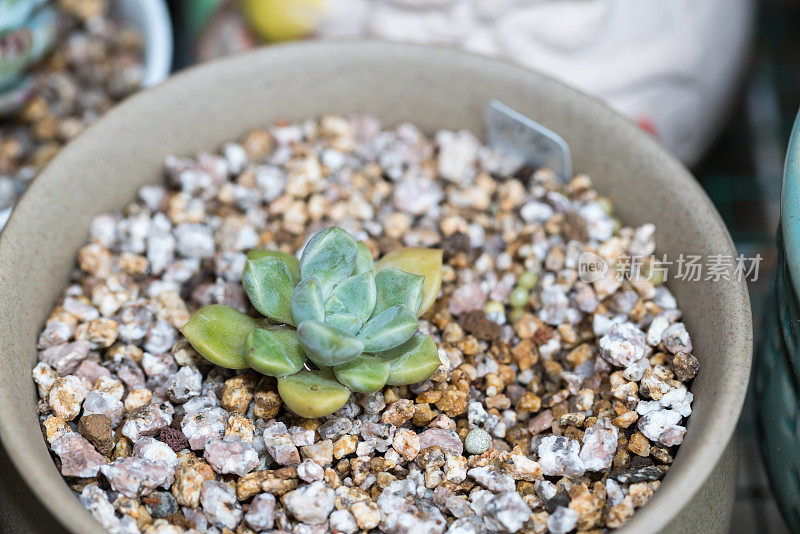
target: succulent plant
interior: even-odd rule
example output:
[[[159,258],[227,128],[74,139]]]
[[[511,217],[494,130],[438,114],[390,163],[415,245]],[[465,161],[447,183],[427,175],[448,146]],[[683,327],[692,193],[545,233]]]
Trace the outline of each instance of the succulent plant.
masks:
[[[252,368],[265,375],[277,377],[280,397],[290,409],[301,416],[311,418],[332,413],[345,405],[352,391],[371,394],[387,385],[413,384],[429,377],[439,366],[438,349],[432,337],[417,332],[418,318],[433,305],[441,285],[442,251],[413,247],[403,248],[386,255],[376,264],[366,246],[341,228],[334,226],[321,231],[309,240],[300,258],[279,251],[253,250],[248,254],[241,282],[254,308],[267,318],[254,318],[227,306],[211,305],[198,310],[182,329],[182,333],[199,353],[214,364],[233,369]]]

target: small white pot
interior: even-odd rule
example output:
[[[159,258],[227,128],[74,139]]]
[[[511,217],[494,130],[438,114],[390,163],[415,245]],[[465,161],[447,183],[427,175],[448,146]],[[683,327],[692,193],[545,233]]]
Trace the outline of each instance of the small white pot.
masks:
[[[136,29],[142,34],[145,45],[145,73],[143,85],[149,87],[158,84],[168,77],[171,69],[173,50],[173,37],[170,16],[164,0],[118,0],[114,5],[115,13],[125,22]]]

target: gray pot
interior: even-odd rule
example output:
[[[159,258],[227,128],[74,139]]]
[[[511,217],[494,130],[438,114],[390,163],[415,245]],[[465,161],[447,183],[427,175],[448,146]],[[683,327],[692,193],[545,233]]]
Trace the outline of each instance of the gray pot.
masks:
[[[485,103],[495,97],[560,133],[572,147],[576,171],[589,173],[600,191],[614,199],[619,215],[627,224],[656,223],[661,253],[676,257],[682,253],[735,255],[733,244],[717,212],[691,175],[650,137],[597,101],[541,75],[501,62],[446,49],[379,43],[314,43],[270,47],[191,69],[152,90],[134,95],[91,127],[55,158],[20,201],[0,239],[0,437],[8,456],[0,499],[11,532],[41,532],[64,529],[77,534],[98,534],[102,532],[62,480],[47,451],[35,414],[36,392],[30,376],[37,357],[35,345],[40,328],[66,282],[93,215],[125,205],[141,185],[161,180],[162,160],[169,154],[187,155],[213,148],[280,117],[295,119],[329,113],[373,112],[389,124],[410,120],[429,132],[441,128],[467,128],[480,133]],[[749,300],[743,281],[669,283],[680,304],[702,368],[693,385],[695,413],[689,419],[687,437],[659,492],[620,532],[727,532],[736,486],[736,446],[732,438],[745,393],[751,364],[752,333]]]

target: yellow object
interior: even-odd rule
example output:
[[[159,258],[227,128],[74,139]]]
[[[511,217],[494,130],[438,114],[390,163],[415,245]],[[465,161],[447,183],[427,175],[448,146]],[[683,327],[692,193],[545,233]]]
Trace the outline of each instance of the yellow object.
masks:
[[[376,273],[386,268],[394,268],[426,277],[423,284],[423,298],[417,316],[422,316],[433,305],[437,298],[441,287],[442,275],[443,251],[439,249],[433,249],[417,247],[405,247],[388,253],[380,259],[376,265]]]
[[[263,40],[270,41],[283,41],[301,38],[313,32],[319,23],[325,10],[325,0],[242,0],[244,12],[251,25]]]

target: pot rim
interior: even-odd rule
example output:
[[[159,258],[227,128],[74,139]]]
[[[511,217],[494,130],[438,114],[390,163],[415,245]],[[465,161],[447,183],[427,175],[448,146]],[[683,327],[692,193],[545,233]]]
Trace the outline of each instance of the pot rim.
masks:
[[[62,150],[47,166],[20,200],[5,230],[0,236],[0,259],[11,253],[15,246],[25,242],[24,218],[36,212],[37,196],[50,175],[56,174],[60,164],[67,161],[76,147],[87,143],[93,131],[112,121],[122,121],[135,112],[139,103],[175,93],[179,87],[188,88],[220,77],[221,71],[255,65],[264,58],[280,57],[298,60],[319,55],[334,56],[349,52],[368,53],[378,58],[382,54],[418,51],[442,60],[455,59],[466,61],[478,72],[492,67],[504,69],[557,90],[575,102],[587,107],[589,113],[603,119],[640,145],[642,155],[656,159],[670,171],[679,187],[692,192],[711,217],[716,228],[710,229],[724,237],[718,245],[733,255],[735,246],[720,216],[704,191],[684,166],[652,137],[597,99],[550,77],[505,61],[448,47],[392,43],[374,40],[337,39],[276,45],[233,55],[184,70],[157,87],[137,93],[107,113]],[[646,506],[638,509],[631,520],[617,531],[623,534],[630,534],[644,530],[657,531],[665,527],[690,503],[714,470],[734,433],[746,393],[752,358],[752,325],[748,292],[744,280],[732,284],[729,305],[731,315],[740,320],[743,327],[730,334],[736,359],[727,365],[725,375],[715,376],[715,384],[722,384],[710,404],[720,411],[702,427],[691,427],[691,432],[702,433],[702,438],[693,443],[691,468],[672,476],[672,470]],[[43,466],[26,446],[11,440],[23,424],[8,407],[7,389],[0,387],[0,441],[19,473],[37,497],[66,529],[75,534],[103,531],[63,483],[55,487],[42,481],[61,476],[53,464]],[[6,261],[0,261],[0,280],[12,281],[18,273],[11,272]],[[81,514],[87,520],[77,524],[67,524],[63,513],[67,507],[72,517]],[[684,445],[674,462],[683,462],[687,452]],[[0,331],[0,345],[6,334]],[[40,445],[46,447],[43,439]]]

